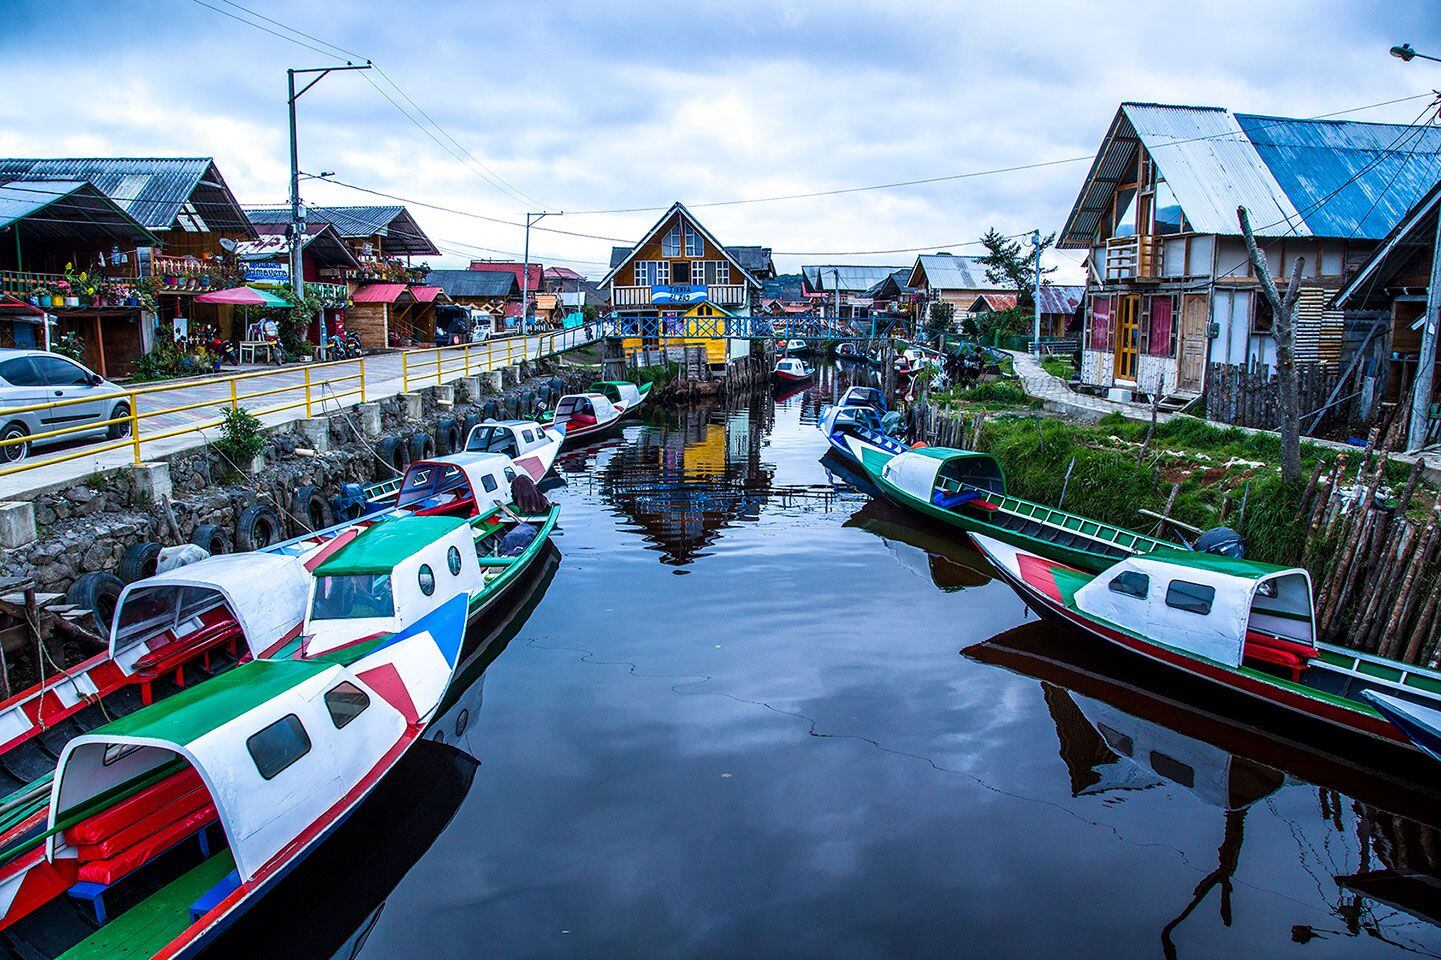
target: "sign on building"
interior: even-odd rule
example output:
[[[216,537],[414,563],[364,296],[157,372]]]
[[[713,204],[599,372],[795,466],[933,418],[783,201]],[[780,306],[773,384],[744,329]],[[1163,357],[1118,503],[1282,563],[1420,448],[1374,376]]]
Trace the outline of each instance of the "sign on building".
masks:
[[[706,299],[708,289],[703,285],[681,285],[659,285],[651,287],[651,302],[657,304],[682,304],[697,303]]]
[[[243,268],[244,283],[265,286],[272,286],[290,283],[290,271],[288,263],[278,262],[246,262]]]

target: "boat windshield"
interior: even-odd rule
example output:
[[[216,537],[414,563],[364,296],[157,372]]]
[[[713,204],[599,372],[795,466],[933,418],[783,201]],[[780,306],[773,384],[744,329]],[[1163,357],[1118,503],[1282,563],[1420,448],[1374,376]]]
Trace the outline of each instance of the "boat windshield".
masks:
[[[881,430],[882,426],[880,418],[872,408],[866,407],[848,407],[843,409],[838,413],[835,421],[837,425],[852,425],[864,427],[874,430]]]
[[[464,472],[455,464],[422,464],[411,468],[407,473],[396,504],[402,507],[415,504],[433,497],[465,488],[467,484]]]
[[[137,639],[148,637],[159,631],[172,628],[217,607],[225,605],[224,596],[217,591],[198,587],[164,584],[131,590],[117,618],[116,647],[120,649]]]
[[[481,425],[473,430],[466,449],[471,452],[488,452],[501,453],[514,458],[520,453],[514,435],[510,429],[502,426],[487,426]]]
[[[557,420],[575,415],[594,416],[595,414],[590,398],[583,397],[569,397],[563,398],[558,407],[556,413]]]
[[[385,617],[394,617],[394,601],[390,576],[386,574],[360,574],[356,575],[322,576],[317,578],[311,609],[311,620],[330,620]]]

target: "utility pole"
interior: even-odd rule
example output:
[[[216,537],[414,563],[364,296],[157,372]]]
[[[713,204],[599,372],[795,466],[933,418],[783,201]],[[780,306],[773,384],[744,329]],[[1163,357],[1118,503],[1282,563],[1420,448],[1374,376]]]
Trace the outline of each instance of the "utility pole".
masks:
[[[305,230],[305,218],[301,204],[299,188],[300,178],[296,113],[296,100],[331,72],[372,69],[369,60],[363,66],[347,62],[343,67],[287,69],[290,161],[290,226],[289,253],[291,285],[297,300],[303,296],[304,289],[303,266],[303,241]],[[319,330],[318,357],[324,361],[326,354],[326,334],[324,310],[318,316]],[[295,79],[298,74],[317,74],[297,92]]]
[[[563,211],[558,212],[550,212],[526,213],[522,277],[522,297],[521,330],[522,336],[529,331],[529,316],[528,312],[529,296],[528,278],[529,274],[529,235],[532,224],[549,215],[564,215]]]
[[[1031,239],[1034,249],[1035,261],[1033,303],[1033,322],[1034,326],[1033,347],[1033,354],[1040,357],[1041,319],[1040,290],[1041,286],[1041,243],[1040,232],[1038,228],[1033,231]]]

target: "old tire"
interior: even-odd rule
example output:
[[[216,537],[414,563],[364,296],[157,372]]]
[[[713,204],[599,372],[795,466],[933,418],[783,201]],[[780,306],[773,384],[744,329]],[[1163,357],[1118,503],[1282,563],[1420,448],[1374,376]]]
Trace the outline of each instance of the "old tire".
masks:
[[[236,542],[239,549],[243,551],[254,551],[278,542],[281,538],[281,525],[279,517],[272,508],[262,505],[254,505],[242,512],[237,523]]]
[[[117,572],[119,579],[126,585],[155,575],[157,571],[157,564],[162,545],[155,542],[143,542],[132,545],[123,553]]]
[[[454,418],[443,418],[436,425],[436,451],[443,454],[452,454],[460,451],[464,441],[461,427]]]
[[[73,582],[66,594],[67,603],[91,611],[91,621],[86,625],[101,637],[109,637],[116,608],[125,585],[116,575],[102,571],[96,571],[82,575]]]
[[[402,438],[391,435],[381,439],[375,448],[378,456],[393,472],[397,476],[403,475],[409,466],[411,459],[409,446]]]
[[[213,524],[202,524],[197,526],[192,534],[190,542],[203,548],[213,556],[231,552],[230,540],[223,527]]]
[[[430,459],[435,456],[436,448],[435,439],[428,433],[416,433],[411,436],[409,442],[409,452],[411,461]]]
[[[334,522],[330,505],[317,486],[307,485],[299,488],[295,494],[292,511],[299,524],[309,531],[317,531],[331,526]]]

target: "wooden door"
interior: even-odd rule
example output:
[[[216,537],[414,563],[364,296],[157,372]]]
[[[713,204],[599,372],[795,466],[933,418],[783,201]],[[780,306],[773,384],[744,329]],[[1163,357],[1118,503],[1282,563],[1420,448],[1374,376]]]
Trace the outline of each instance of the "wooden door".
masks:
[[[1114,346],[1114,379],[1134,382],[1137,376],[1139,328],[1139,296],[1131,295],[1117,298],[1115,308],[1116,314],[1114,320],[1115,341]]]
[[[1209,301],[1207,296],[1190,294],[1183,297],[1180,337],[1177,389],[1200,392],[1204,376],[1208,339],[1206,335],[1209,318]]]

